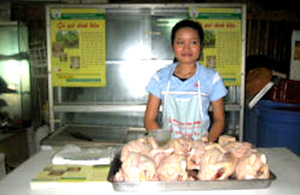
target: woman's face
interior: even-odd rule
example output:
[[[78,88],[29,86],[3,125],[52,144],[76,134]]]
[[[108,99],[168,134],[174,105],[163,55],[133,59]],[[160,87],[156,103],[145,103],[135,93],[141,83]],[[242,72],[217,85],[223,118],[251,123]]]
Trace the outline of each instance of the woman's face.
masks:
[[[192,28],[188,27],[185,27],[180,29],[176,32],[173,44],[173,49],[175,56],[179,63],[184,64],[193,64],[197,61],[200,54],[200,50],[201,46],[200,43],[200,39],[196,30]]]

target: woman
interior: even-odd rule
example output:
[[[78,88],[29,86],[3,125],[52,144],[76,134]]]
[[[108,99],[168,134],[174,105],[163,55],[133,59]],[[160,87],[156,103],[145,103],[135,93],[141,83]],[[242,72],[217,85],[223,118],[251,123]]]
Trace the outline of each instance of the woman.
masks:
[[[171,39],[173,51],[175,56],[174,63],[157,71],[151,79],[146,89],[149,93],[147,108],[145,114],[144,123],[147,130],[153,130],[161,128],[157,122],[157,118],[161,101],[163,108],[163,113],[162,128],[168,128],[172,133],[170,138],[178,138],[183,136],[187,138],[197,140],[206,135],[211,142],[216,141],[221,134],[225,124],[224,108],[223,97],[228,93],[221,78],[217,72],[211,69],[205,67],[198,63],[202,50],[204,34],[201,25],[196,22],[188,20],[183,20],[175,25],[172,30]],[[210,104],[212,105],[213,117],[212,125],[208,113]]]

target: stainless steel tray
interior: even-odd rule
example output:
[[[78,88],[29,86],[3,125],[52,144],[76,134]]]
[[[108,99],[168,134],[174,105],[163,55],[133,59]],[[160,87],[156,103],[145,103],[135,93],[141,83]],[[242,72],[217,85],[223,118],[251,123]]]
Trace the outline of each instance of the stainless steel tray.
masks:
[[[118,153],[115,157],[111,164],[111,166],[108,177],[108,181],[112,183],[114,190],[119,191],[127,192],[146,191],[178,191],[187,190],[191,191],[212,190],[240,189],[255,189],[268,188],[272,181],[276,179],[276,177],[271,171],[269,179],[264,179],[242,180],[236,180],[230,179],[226,180],[206,181],[202,181],[198,180],[194,181],[154,181],[132,182],[117,182],[113,181],[114,176],[121,167],[120,154]]]

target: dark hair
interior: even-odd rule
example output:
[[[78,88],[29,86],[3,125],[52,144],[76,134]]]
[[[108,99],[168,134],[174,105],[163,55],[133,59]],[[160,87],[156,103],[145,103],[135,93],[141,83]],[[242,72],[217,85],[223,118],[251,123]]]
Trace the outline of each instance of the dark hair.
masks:
[[[200,44],[202,45],[204,37],[204,32],[202,26],[197,22],[190,20],[183,20],[179,22],[173,27],[171,36],[171,40],[172,44],[171,42],[172,46],[175,38],[175,35],[178,30],[182,28],[188,27],[192,28],[197,31],[200,39]]]
[[[199,36],[201,47],[199,59],[202,53],[203,44],[204,36],[204,32],[202,26],[197,22],[190,20],[186,19],[179,22],[172,28],[171,37],[171,42],[172,46],[173,46],[176,33],[179,29],[188,27],[193,29],[197,31]],[[178,60],[175,57],[174,62]]]

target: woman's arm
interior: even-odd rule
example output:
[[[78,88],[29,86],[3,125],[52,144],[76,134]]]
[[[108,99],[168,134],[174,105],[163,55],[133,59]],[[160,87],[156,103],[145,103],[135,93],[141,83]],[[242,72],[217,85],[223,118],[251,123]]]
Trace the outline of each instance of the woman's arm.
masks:
[[[212,102],[213,120],[209,133],[209,141],[214,142],[216,141],[221,134],[225,125],[225,121],[224,106],[223,98],[217,100],[213,102]]]
[[[157,122],[157,117],[159,110],[160,102],[160,98],[157,97],[151,94],[149,94],[149,96],[147,106],[145,113],[144,121],[144,125],[147,130],[151,130],[158,129],[160,128]]]

